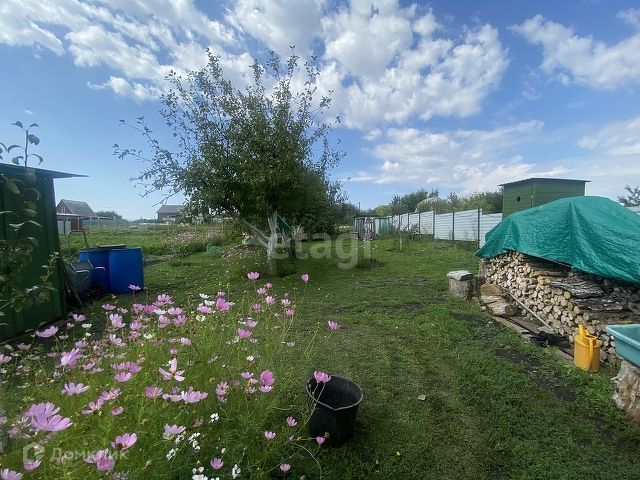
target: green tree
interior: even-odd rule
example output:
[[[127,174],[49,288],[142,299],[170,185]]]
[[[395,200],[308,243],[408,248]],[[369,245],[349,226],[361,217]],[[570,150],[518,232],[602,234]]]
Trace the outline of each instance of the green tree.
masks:
[[[123,216],[118,213],[112,210],[101,210],[95,212],[97,216],[101,217],[114,218],[117,220],[123,220]]]
[[[285,218],[290,225],[301,224],[308,233],[329,228],[334,207],[342,198],[339,184],[330,180],[328,173],[340,160],[343,153],[331,146],[330,133],[334,124],[323,120],[331,99],[325,96],[317,99],[315,82],[320,70],[313,61],[300,64],[299,56],[292,54],[284,64],[273,51],[264,66],[255,61],[252,67],[253,78],[243,90],[237,88],[225,77],[218,57],[208,51],[208,66],[182,77],[172,72],[168,79],[172,88],[162,97],[163,107],[161,112],[178,144],[175,152],[160,144],[141,117],[134,126],[142,135],[151,151],[149,158],[140,150],[123,149],[115,145],[115,154],[122,158],[132,156],[146,162],[143,171],[135,180],[146,186],[146,192],[164,191],[171,195],[180,191],[188,200],[189,210],[194,213],[211,211],[239,217],[262,226],[270,225],[271,235],[267,248],[268,258],[273,260],[278,214]],[[306,79],[301,88],[294,88],[293,83],[299,80],[302,73]]]
[[[55,289],[51,281],[58,259],[57,253],[50,256],[48,264],[43,266],[43,273],[36,284],[25,285],[24,275],[28,268],[38,268],[32,261],[33,251],[40,247],[37,239],[26,232],[43,229],[35,219],[38,215],[37,209],[40,192],[35,188],[36,180],[35,173],[29,165],[29,161],[36,160],[40,164],[44,159],[29,149],[40,144],[40,139],[31,131],[39,125],[34,123],[26,127],[18,120],[14,124],[24,132],[24,144],[20,145],[15,144],[7,146],[0,142],[0,161],[8,154],[12,163],[24,169],[24,175],[16,178],[0,173],[0,187],[6,191],[1,194],[14,197],[16,208],[0,211],[0,217],[7,223],[0,242],[0,321],[7,311],[20,311],[27,305],[46,301]]]
[[[640,186],[632,187],[626,184],[625,189],[629,194],[628,196],[619,196],[618,200],[623,206],[627,207],[631,207],[640,206]]]

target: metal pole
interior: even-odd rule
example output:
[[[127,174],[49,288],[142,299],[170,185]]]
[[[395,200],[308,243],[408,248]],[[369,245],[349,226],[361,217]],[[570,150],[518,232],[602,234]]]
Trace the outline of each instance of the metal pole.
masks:
[[[455,209],[453,209],[452,214],[452,240],[454,247],[455,245]]]
[[[433,242],[435,245],[436,235],[436,209],[432,210],[433,216],[432,228],[433,232]]]
[[[480,248],[481,238],[480,228],[481,222],[481,210],[479,207],[477,210],[477,236],[478,248]]]

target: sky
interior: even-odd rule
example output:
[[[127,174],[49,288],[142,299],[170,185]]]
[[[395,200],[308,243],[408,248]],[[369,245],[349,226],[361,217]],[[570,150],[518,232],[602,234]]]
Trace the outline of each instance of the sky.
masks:
[[[132,123],[142,115],[163,141],[171,142],[159,115],[161,93],[167,89],[166,76],[171,69],[183,75],[206,64],[206,47],[219,56],[226,76],[243,89],[252,59],[264,60],[271,49],[286,58],[292,45],[303,59],[315,55],[322,71],[317,80],[318,92],[333,92],[328,119],[340,115],[342,122],[332,135],[346,155],[331,175],[341,181],[350,201],[366,208],[389,202],[393,196],[422,188],[462,194],[496,190],[499,184],[535,176],[588,179],[587,194],[615,198],[624,193],[624,185],[640,185],[640,8],[637,1],[595,0],[484,1],[438,0],[427,2],[340,0],[239,0],[235,1],[149,0],[1,0],[0,11],[0,141],[7,144],[23,140],[13,121],[37,122],[41,143],[35,151],[44,157],[42,168],[77,173],[88,177],[56,180],[56,198],[87,201],[94,210],[115,210],[128,219],[153,218],[164,195],[141,196],[144,190],[129,180],[144,168],[141,162],[114,157],[112,146],[142,147],[140,135],[119,123],[120,118]],[[183,203],[178,195],[167,202]]]

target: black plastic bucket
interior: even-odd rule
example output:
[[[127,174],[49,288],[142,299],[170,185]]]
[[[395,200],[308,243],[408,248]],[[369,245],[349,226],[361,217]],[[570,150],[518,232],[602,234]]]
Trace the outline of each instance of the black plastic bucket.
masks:
[[[358,408],[363,399],[363,392],[359,385],[352,381],[341,376],[333,375],[328,383],[318,383],[313,376],[307,383],[306,388],[310,397],[310,401],[313,412],[309,421],[309,429],[311,437],[326,436],[325,445],[334,446],[339,446],[349,440],[353,434]]]

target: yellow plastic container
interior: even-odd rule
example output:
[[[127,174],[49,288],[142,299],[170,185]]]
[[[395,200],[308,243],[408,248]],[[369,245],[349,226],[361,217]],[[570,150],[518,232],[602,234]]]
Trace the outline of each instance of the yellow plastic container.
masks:
[[[583,325],[579,325],[578,335],[574,339],[574,364],[583,370],[595,372],[599,370],[600,356],[600,350],[601,342],[597,340],[596,336],[591,334],[585,329]]]

